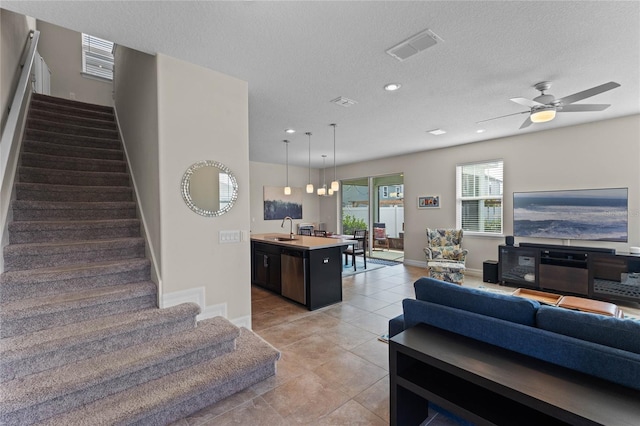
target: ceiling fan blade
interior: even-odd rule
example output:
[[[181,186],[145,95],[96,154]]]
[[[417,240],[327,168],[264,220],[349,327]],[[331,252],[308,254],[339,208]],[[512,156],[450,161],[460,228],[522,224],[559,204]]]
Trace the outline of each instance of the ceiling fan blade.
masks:
[[[520,127],[519,129],[522,129],[527,127],[531,125],[532,123],[532,122],[530,118],[531,117],[527,117],[527,118]]]
[[[611,90],[620,86],[620,84],[613,82],[610,82],[594,87],[556,100],[556,102],[565,105],[571,104],[578,101],[591,97],[604,92]]]
[[[611,104],[576,104],[572,105],[569,105],[558,107],[557,112],[581,112],[598,111],[602,111],[608,108]]]
[[[511,98],[510,100],[521,105],[523,105],[531,108],[535,107],[544,106],[545,104],[540,103],[536,101],[524,98],[518,97],[516,98]]]
[[[483,122],[491,121],[497,119],[511,116],[516,115],[527,113],[530,113],[530,111],[521,111],[523,112],[519,112],[505,115],[488,119],[476,122],[476,124],[485,123]]]

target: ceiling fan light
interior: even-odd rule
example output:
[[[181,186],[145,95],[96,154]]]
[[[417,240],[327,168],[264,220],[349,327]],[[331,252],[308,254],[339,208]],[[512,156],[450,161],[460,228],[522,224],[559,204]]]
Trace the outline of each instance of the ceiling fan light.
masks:
[[[556,115],[556,111],[555,107],[546,107],[537,110],[531,114],[530,118],[533,123],[542,123],[550,121],[554,119]]]

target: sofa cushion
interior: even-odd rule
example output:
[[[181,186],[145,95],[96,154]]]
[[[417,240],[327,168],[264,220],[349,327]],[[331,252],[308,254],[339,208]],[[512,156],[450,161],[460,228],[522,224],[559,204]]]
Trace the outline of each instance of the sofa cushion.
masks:
[[[538,310],[536,319],[538,328],[592,342],[640,354],[640,323],[638,322],[601,315],[582,312],[549,306],[543,306]]]
[[[541,305],[536,301],[509,295],[499,294],[452,284],[423,276],[414,283],[416,299],[430,302],[509,321],[531,326],[536,326],[536,311]]]

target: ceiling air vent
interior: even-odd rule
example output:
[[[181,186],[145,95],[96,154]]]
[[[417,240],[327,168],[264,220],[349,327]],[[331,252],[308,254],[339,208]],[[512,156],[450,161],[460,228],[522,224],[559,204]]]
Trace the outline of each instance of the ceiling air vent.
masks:
[[[331,102],[343,107],[349,107],[356,104],[357,102],[355,101],[341,96],[337,98],[330,101]]]
[[[416,54],[434,45],[439,41],[444,41],[437,35],[428,29],[417,34],[395,46],[387,50],[386,53],[400,61],[403,61]]]

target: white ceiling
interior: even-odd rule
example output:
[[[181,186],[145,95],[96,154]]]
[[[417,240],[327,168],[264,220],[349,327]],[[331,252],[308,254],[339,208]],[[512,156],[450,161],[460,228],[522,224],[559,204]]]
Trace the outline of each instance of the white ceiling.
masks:
[[[333,160],[333,138],[330,123],[337,123],[337,161],[338,165],[640,113],[640,2],[636,1],[445,1],[403,2],[399,1],[173,2],[68,2],[64,1],[26,2],[2,0],[2,7],[68,28],[113,40],[117,43],[152,54],[158,52],[237,77],[249,83],[249,132],[251,161],[284,163],[284,139],[290,139],[290,163],[307,166],[307,130],[312,132],[312,159],[314,168],[322,165],[321,154],[328,154],[328,166]],[[477,125],[477,121],[526,110],[508,99],[514,97],[533,98],[540,94],[531,86],[545,79],[554,83],[549,92],[558,98],[614,80],[622,86],[578,103],[612,103],[605,112],[560,113],[554,121],[519,129],[527,114],[508,117]],[[425,29],[431,29],[444,41],[401,63],[385,53],[389,48]],[[340,95],[359,102],[348,109],[329,102]],[[382,87],[391,81],[403,84],[399,92],[387,93]],[[425,132],[437,127],[448,132],[438,137]],[[296,135],[285,135],[284,128],[296,128]],[[486,133],[475,133],[482,126]]]

